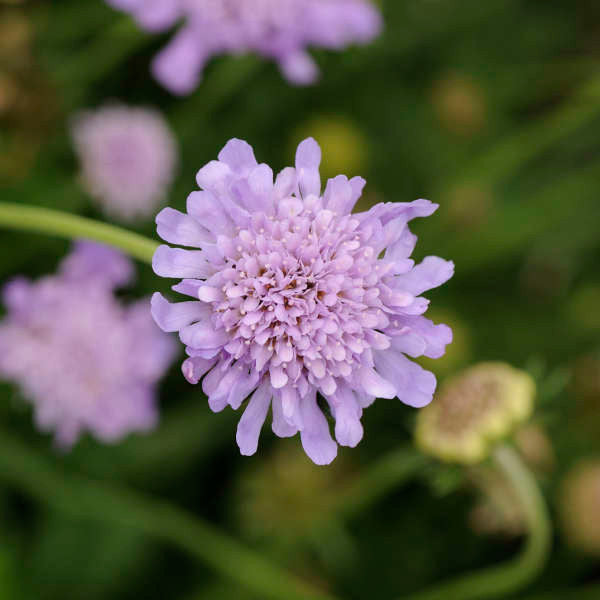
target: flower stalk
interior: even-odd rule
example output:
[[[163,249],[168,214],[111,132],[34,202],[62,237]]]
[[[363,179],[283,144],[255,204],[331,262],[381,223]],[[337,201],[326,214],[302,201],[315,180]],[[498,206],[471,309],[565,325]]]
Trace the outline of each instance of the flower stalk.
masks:
[[[492,454],[493,462],[511,484],[522,506],[524,512],[529,533],[523,549],[517,557],[502,565],[481,570],[410,596],[410,600],[481,600],[491,598],[499,598],[516,592],[528,585],[543,569],[551,547],[551,524],[546,505],[535,479],[514,448],[508,445],[499,445]]]
[[[135,259],[151,264],[153,255],[158,243],[136,233],[102,222],[71,214],[41,207],[23,205],[19,204],[0,202],[0,225],[16,230],[37,232],[72,239],[90,239],[116,247]]]

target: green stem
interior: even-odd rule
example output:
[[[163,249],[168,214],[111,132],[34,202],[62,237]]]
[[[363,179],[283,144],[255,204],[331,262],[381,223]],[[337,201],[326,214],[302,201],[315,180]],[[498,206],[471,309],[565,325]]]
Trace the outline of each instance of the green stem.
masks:
[[[90,239],[117,247],[136,259],[151,264],[153,254],[159,243],[140,235],[123,229],[116,226],[71,214],[45,208],[0,202],[0,225],[18,230],[39,232],[73,239],[80,238]]]
[[[529,533],[524,547],[519,556],[503,565],[477,571],[450,582],[441,584],[433,588],[410,596],[410,600],[478,600],[502,597],[518,591],[534,580],[543,568],[550,550],[551,542],[551,526],[545,502],[535,479],[514,449],[508,445],[498,446],[493,455],[494,463],[511,484],[522,506]]]
[[[151,498],[129,490],[90,480],[63,472],[7,433],[0,431],[0,478],[40,501],[77,518],[88,518],[127,526],[177,545],[194,555],[222,575],[258,594],[260,598],[276,600],[334,600],[333,596],[312,587],[221,532],[209,523],[187,513],[160,500]]]

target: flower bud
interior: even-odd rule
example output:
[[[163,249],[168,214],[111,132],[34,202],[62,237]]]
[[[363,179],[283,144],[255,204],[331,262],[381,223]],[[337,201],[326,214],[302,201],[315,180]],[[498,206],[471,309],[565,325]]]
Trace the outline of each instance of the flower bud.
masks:
[[[490,362],[477,364],[445,383],[432,403],[420,411],[417,417],[416,442],[423,451],[445,461],[472,464],[480,462],[486,458],[494,442],[510,434],[516,426],[527,419],[532,414],[535,391],[535,383],[528,374],[507,364]]]

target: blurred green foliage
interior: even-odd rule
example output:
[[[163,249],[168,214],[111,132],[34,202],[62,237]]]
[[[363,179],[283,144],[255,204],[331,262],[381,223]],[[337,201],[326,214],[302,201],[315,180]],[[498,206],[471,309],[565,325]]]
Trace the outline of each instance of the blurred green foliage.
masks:
[[[178,136],[183,162],[168,204],[182,209],[196,172],[231,136],[249,140],[259,159],[278,169],[292,162],[294,145],[307,134],[323,138],[325,172],[365,176],[368,181],[362,208],[380,200],[406,201],[425,196],[441,204],[439,212],[418,226],[418,255],[436,254],[456,261],[456,277],[431,295],[436,318],[455,325],[456,343],[446,358],[426,364],[442,378],[475,361],[502,360],[533,372],[543,384],[536,417],[548,433],[557,462],[543,484],[551,505],[564,475],[579,458],[600,452],[600,320],[600,5],[592,0],[387,0],[381,2],[386,24],[384,35],[371,46],[340,53],[315,52],[324,76],[318,85],[304,89],[287,86],[274,66],[252,57],[220,58],[212,62],[199,89],[187,98],[173,98],[152,81],[148,63],[165,38],[141,33],[133,23],[98,0],[0,2],[0,199],[42,205],[102,219],[77,183],[77,165],[68,136],[69,119],[76,111],[114,100],[160,107]],[[213,522],[308,580],[347,599],[400,597],[449,576],[509,558],[519,547],[519,539],[485,537],[468,528],[475,496],[454,468],[426,465],[417,481],[389,493],[342,524],[334,520],[309,541],[299,530],[325,510],[340,482],[361,475],[379,458],[410,440],[415,413],[397,401],[379,401],[365,413],[365,438],[356,450],[342,450],[339,467],[323,471],[295,454],[299,440],[279,440],[263,434],[260,451],[251,459],[239,457],[234,440],[235,416],[229,411],[213,416],[200,389],[188,386],[175,364],[161,391],[162,422],[157,432],[108,447],[84,438],[69,455],[57,453],[49,438],[33,430],[30,411],[11,385],[0,386],[0,427],[9,429],[59,468],[97,480],[128,484],[161,496]],[[254,598],[170,546],[119,525],[70,518],[6,485],[0,488],[0,599],[39,600],[159,598]],[[0,241],[0,280],[22,273],[35,277],[53,270],[69,244],[47,237],[3,232]],[[563,590],[600,580],[600,564],[567,545],[558,531],[550,564],[529,593],[545,598],[570,598]],[[137,284],[128,294],[139,297],[166,286],[141,264]],[[137,231],[153,237],[152,222],[139,224]],[[320,498],[305,498],[309,484]],[[282,491],[269,486],[293,486]]]

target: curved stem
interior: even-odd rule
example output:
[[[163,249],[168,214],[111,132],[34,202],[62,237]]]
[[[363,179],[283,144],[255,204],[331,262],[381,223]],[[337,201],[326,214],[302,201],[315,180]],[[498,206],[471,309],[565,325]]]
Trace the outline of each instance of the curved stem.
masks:
[[[32,231],[74,239],[79,238],[85,238],[111,245],[120,249],[138,260],[151,264],[153,254],[159,243],[145,237],[110,224],[46,208],[12,203],[0,202],[0,225],[14,229],[26,231]]]
[[[258,594],[261,598],[273,600],[334,600],[333,596],[314,588],[221,532],[209,523],[198,518],[161,500],[145,496],[139,493],[65,473],[2,430],[0,434],[0,479],[9,482],[31,496],[77,518],[88,518],[132,527],[143,533],[152,535],[177,545],[194,555],[222,575]]]
[[[433,588],[410,596],[410,600],[478,600],[501,597],[519,590],[528,584],[540,573],[548,556],[551,544],[551,525],[545,502],[535,479],[514,449],[507,445],[501,445],[493,453],[494,463],[511,484],[521,504],[525,517],[529,534],[522,552],[514,559],[500,566],[477,571],[450,582],[441,584]]]

